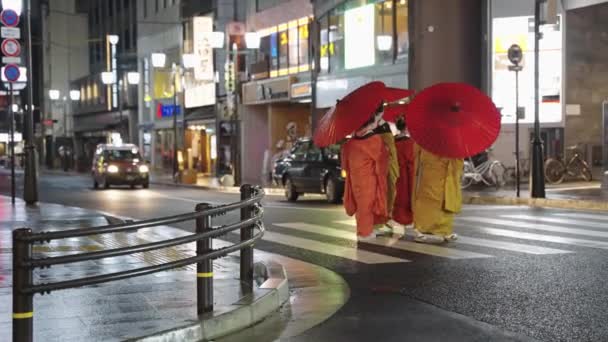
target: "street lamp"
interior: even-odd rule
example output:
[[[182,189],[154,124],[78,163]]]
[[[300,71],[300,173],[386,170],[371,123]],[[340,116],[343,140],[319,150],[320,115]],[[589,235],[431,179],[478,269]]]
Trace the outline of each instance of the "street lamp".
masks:
[[[211,47],[214,48],[222,48],[224,47],[225,37],[224,32],[218,31],[214,31],[216,32],[211,32]]]
[[[80,99],[81,94],[79,90],[70,90],[70,99],[73,101],[79,101]]]
[[[260,45],[260,38],[257,32],[248,32],[246,33],[245,34],[245,38],[246,48],[249,49],[258,49]]]
[[[127,74],[127,78],[128,84],[133,85],[138,85],[140,81],[140,76],[139,72],[128,72]]]
[[[54,101],[59,99],[60,97],[60,91],[55,89],[51,89],[50,91],[49,89],[49,98]]]
[[[152,64],[154,68],[162,68],[165,66],[166,62],[166,55],[163,53],[152,53],[151,56]]]
[[[101,75],[101,79],[103,84],[108,85],[115,83],[115,79],[113,73],[111,72],[102,72]]]

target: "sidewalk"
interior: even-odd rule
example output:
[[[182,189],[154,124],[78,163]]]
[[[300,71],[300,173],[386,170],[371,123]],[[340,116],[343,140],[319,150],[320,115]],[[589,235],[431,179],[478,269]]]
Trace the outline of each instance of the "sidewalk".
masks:
[[[191,265],[181,269],[81,288],[54,291],[49,295],[34,295],[34,336],[36,341],[97,341],[120,340],[158,334],[169,329],[178,329],[171,332],[172,337],[178,334],[186,324],[189,334],[198,330],[199,337],[204,325],[198,322],[196,311],[196,265]],[[12,272],[11,231],[16,228],[29,227],[35,231],[65,229],[106,225],[109,219],[114,221],[118,220],[93,211],[53,204],[40,203],[37,207],[28,207],[19,199],[13,209],[8,197],[0,196],[0,341],[11,340],[12,320]],[[281,283],[275,276],[278,264],[271,265],[267,271],[271,274],[267,282],[256,288],[253,295],[244,296],[238,279],[239,269],[238,254],[214,261],[214,286],[215,312],[205,316],[205,324],[214,323],[216,327],[207,327],[205,334],[212,330],[234,331],[239,324],[252,324],[255,318],[261,319],[275,310],[289,297],[286,280]],[[193,243],[161,250],[79,263],[54,266],[49,269],[35,269],[34,274],[35,283],[51,282],[154,265],[184,258],[195,254],[195,247]],[[55,241],[50,244],[34,246],[34,257],[47,257],[82,252],[88,252],[156,241],[189,234],[180,230],[169,227],[140,229],[138,232],[109,234]],[[223,241],[214,240],[214,247],[221,247]],[[250,318],[250,322],[244,319],[235,320],[244,315]],[[268,286],[270,280],[276,283],[276,287]]]

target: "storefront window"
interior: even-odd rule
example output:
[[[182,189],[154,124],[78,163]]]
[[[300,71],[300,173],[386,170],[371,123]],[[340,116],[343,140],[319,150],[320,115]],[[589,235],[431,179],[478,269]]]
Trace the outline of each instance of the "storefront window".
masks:
[[[274,76],[278,75],[279,63],[278,44],[277,33],[275,32],[270,35],[270,76]]]
[[[329,28],[328,35],[329,43],[328,50],[330,58],[329,59],[329,68],[331,72],[339,71],[344,69],[344,15],[336,9],[329,17]]]
[[[299,41],[299,62],[298,60],[299,67],[299,71],[303,72],[308,70],[309,56],[309,24],[299,25],[298,31]]]
[[[396,21],[397,43],[397,58],[407,58],[409,49],[409,28],[408,5],[408,0],[398,0],[396,6]]]
[[[320,73],[327,73],[329,70],[329,40],[328,36],[329,28],[328,17],[324,17],[319,20],[320,22],[320,52],[319,50],[320,56]]]
[[[393,58],[393,12],[393,0],[385,0],[387,1],[380,2],[375,5],[375,18],[376,44],[376,59],[379,64],[392,62]]]
[[[299,44],[298,32],[297,21],[290,23],[288,31],[289,35],[288,39],[289,53],[289,72],[290,74],[298,72],[299,58],[299,53],[298,42]]]
[[[287,74],[289,66],[289,44],[288,46],[289,40],[287,28],[287,25],[280,25],[278,30],[279,56],[279,77]]]

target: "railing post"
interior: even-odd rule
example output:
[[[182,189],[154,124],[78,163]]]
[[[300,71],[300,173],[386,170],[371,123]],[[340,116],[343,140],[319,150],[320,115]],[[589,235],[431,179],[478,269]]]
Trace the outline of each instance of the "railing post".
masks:
[[[12,333],[14,342],[29,342],[33,341],[33,294],[23,294],[23,289],[32,284],[33,273],[31,268],[27,268],[21,265],[23,261],[31,259],[32,255],[32,249],[30,243],[19,238],[32,233],[31,229],[27,228],[16,229],[12,232],[13,252],[13,326]]]
[[[197,263],[197,314],[200,315],[204,313],[213,311],[213,263],[211,259],[210,259]],[[203,255],[209,253],[212,249],[212,239],[209,238],[196,241],[196,255]],[[203,233],[211,229],[211,216],[204,216],[196,219],[196,234]],[[196,205],[195,211],[202,211],[212,207],[207,203],[201,203]]]
[[[253,292],[253,247],[242,248],[240,255],[240,279],[244,292]],[[249,199],[254,196],[254,189],[250,184],[245,184],[240,187],[241,201]],[[241,229],[241,241],[245,241],[251,239],[253,236],[253,226],[249,226]],[[251,218],[253,214],[253,206],[241,208],[241,221],[243,221]]]

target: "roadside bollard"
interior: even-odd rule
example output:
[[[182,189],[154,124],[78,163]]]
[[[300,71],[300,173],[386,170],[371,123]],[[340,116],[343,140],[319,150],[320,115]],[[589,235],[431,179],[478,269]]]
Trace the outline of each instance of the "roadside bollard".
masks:
[[[33,274],[32,269],[23,267],[23,262],[32,258],[32,248],[29,242],[21,240],[20,237],[28,235],[32,233],[31,229],[27,228],[16,229],[12,232],[13,250],[13,286],[12,290],[13,294],[13,342],[33,342],[33,294],[24,294],[23,290],[32,284]]]
[[[211,259],[207,259],[207,260],[197,263],[197,315],[213,311],[213,263]],[[196,218],[196,233],[199,234],[211,230],[211,216],[207,216]],[[196,255],[203,255],[212,251],[212,239],[209,238],[196,241]],[[202,211],[211,207],[211,205],[204,203],[196,204],[195,211]]]
[[[240,251],[240,275],[241,285],[244,293],[249,293],[253,291],[253,246],[244,248]],[[240,187],[241,197],[241,201],[247,200],[254,196],[255,189],[250,184],[246,184]],[[253,237],[254,227],[252,226],[241,228],[241,241],[247,241]],[[241,209],[241,221],[247,220],[251,218],[253,214],[253,206],[249,206]]]

